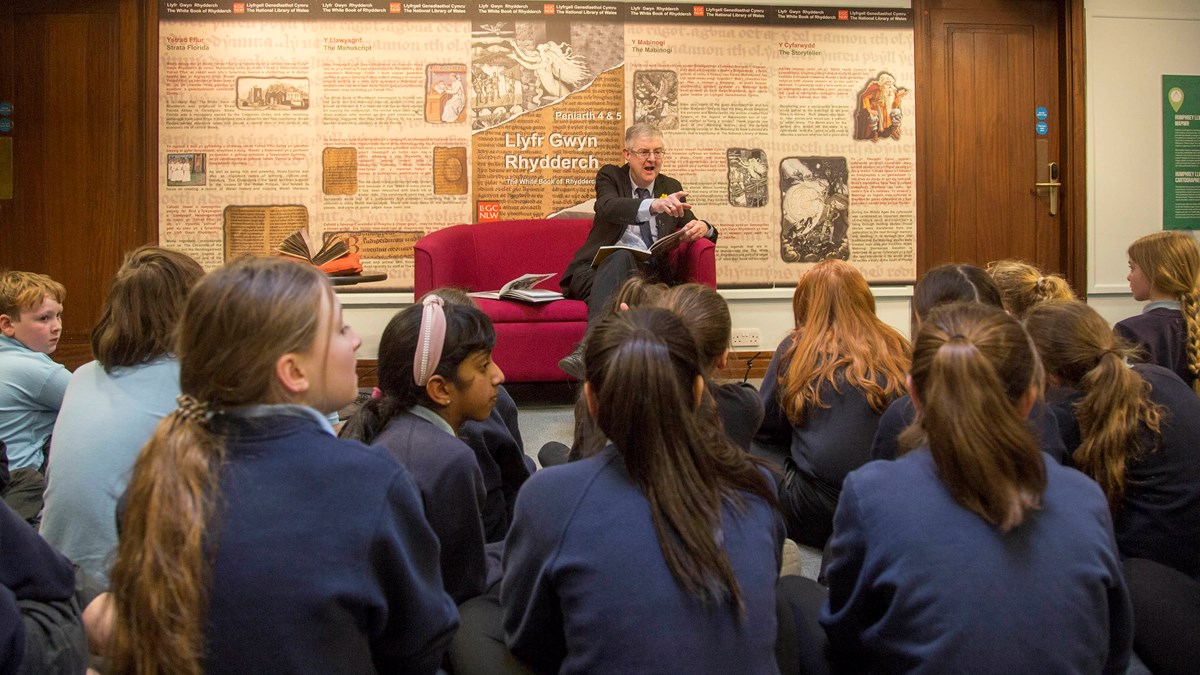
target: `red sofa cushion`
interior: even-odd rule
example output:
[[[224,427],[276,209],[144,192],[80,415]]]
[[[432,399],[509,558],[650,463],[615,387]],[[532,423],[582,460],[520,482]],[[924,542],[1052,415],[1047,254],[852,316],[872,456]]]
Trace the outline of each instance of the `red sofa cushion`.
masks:
[[[587,321],[587,306],[585,302],[576,300],[563,300],[537,304],[476,298],[476,303],[483,312],[489,316],[494,323],[501,323]]]

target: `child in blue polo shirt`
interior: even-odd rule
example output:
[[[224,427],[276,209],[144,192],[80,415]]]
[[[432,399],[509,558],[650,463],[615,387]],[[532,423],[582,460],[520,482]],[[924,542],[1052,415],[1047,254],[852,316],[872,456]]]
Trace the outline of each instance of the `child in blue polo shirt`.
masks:
[[[65,292],[64,286],[45,275],[18,271],[0,272],[0,374],[0,438],[7,446],[7,460],[12,479],[4,492],[4,500],[26,520],[35,524],[40,516],[44,486],[43,467],[49,440],[70,376],[67,369],[47,356],[55,351],[62,331],[61,319]]]

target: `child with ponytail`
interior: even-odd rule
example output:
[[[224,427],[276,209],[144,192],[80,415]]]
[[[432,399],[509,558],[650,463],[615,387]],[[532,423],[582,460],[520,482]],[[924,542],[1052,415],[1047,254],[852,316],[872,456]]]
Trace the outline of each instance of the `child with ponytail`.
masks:
[[[1004,307],[1003,294],[992,275],[976,265],[951,263],[938,266],[928,271],[915,286],[912,304],[913,314],[912,335],[917,334],[921,323],[935,307],[954,302],[968,302],[1006,309],[1011,314],[1018,316],[1008,307]],[[916,420],[917,412],[910,396],[906,395],[892,402],[881,417],[871,450],[872,459],[894,459],[901,454],[900,439],[902,432]],[[1039,400],[1031,413],[1028,421],[1037,436],[1041,449],[1061,463],[1069,464],[1069,456],[1063,444],[1055,416],[1048,409],[1044,402]]]
[[[1111,507],[1118,545],[1124,558],[1147,558],[1174,568],[1194,578],[1200,578],[1200,420],[1200,400],[1171,370],[1152,364],[1127,365],[1128,349],[1093,308],[1079,302],[1050,302],[1031,309],[1025,323],[1055,386],[1049,397],[1067,448],[1073,455],[1074,465],[1101,485]]]
[[[915,339],[909,390],[922,414],[911,433],[921,438],[917,448],[893,462],[872,462],[846,477],[836,516],[828,571],[829,595],[820,617],[838,664],[854,672],[934,670],[940,672],[1125,672],[1132,634],[1131,611],[1104,497],[1091,480],[1054,462],[1042,453],[1024,420],[1039,394],[1039,359],[1019,322],[1001,310],[976,304],[951,304],[936,309],[922,322]]]
[[[689,283],[669,288],[654,304],[673,312],[682,319],[694,336],[706,366],[707,389],[726,434],[738,447],[748,450],[764,416],[763,406],[757,390],[752,385],[742,382],[716,383],[715,378],[718,371],[725,367],[730,347],[732,322],[727,303],[717,291],[703,284]]]
[[[496,403],[503,374],[490,357],[496,336],[488,316],[473,306],[448,304],[437,294],[427,294],[420,303],[398,312],[383,330],[378,351],[379,397],[367,402],[344,426],[340,435],[385,448],[410,471],[420,489],[426,516],[439,540],[442,577],[447,592],[458,603],[479,595],[500,578],[499,560],[487,557],[482,513],[486,505],[486,490],[475,452],[456,436],[464,421],[488,419]]]
[[[672,313],[658,308],[637,308],[609,316],[591,331],[584,350],[586,403],[610,444],[594,456],[536,472],[522,489],[506,547],[501,599],[507,643],[513,654],[543,672],[648,672],[777,673],[775,596],[784,528],[774,507],[774,487],[762,468],[729,441],[702,407],[707,366],[688,328]]]
[[[1129,273],[1127,277],[1134,299],[1138,301],[1150,301],[1139,315],[1118,322],[1114,328],[1117,334],[1141,349],[1146,361],[1172,370],[1196,392],[1200,394],[1200,290],[1197,285],[1200,268],[1200,249],[1192,235],[1178,231],[1164,231],[1138,238],[1127,250]]]
[[[1068,282],[1062,276],[1055,274],[1045,274],[1035,266],[1021,260],[1006,259],[990,263],[987,271],[1001,291],[1004,309],[1020,320],[1034,304],[1048,300],[1074,300],[1076,297]]]
[[[335,438],[325,416],[354,401],[357,391],[355,352],[361,341],[343,321],[339,302],[324,274],[310,265],[278,258],[245,258],[207,275],[192,290],[182,315],[176,352],[180,365],[180,407],[163,419],[136,461],[127,489],[116,561],[111,573],[112,637],[107,649],[112,673],[335,672],[435,672],[458,621],[455,607],[442,588],[437,562],[437,540],[423,517],[419,494],[408,472],[383,451]]]
[[[571,447],[556,441],[547,442],[538,452],[538,460],[543,467],[559,465],[598,453],[605,447],[607,441],[597,427],[589,412],[581,389],[576,399],[574,411],[574,430]],[[664,283],[653,281],[639,273],[631,276],[622,284],[613,298],[610,313],[615,313],[636,307],[652,305],[669,287]],[[578,379],[584,379],[584,373],[579,373]]]

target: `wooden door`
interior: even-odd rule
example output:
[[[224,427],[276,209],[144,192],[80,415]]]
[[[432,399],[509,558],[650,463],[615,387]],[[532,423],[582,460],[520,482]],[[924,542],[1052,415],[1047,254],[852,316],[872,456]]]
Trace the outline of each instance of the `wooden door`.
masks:
[[[67,286],[63,337],[54,358],[72,367],[90,359],[89,332],[98,318],[108,283],[127,251],[156,239],[154,216],[153,155],[146,152],[148,135],[147,94],[147,17],[143,0],[54,0],[42,2],[5,2],[0,10],[0,100],[13,104],[11,139],[13,155],[13,197],[0,202],[0,266],[46,273]]]
[[[1083,194],[1082,90],[1075,87],[1071,60],[1076,41],[1082,54],[1081,34],[1071,38],[1070,0],[918,0],[913,4],[918,14],[918,76],[920,84],[918,258],[919,271],[947,262],[968,262],[982,265],[1003,258],[1020,258],[1065,275],[1081,290],[1085,272],[1081,235],[1084,230]],[[1056,214],[1051,214],[1050,189],[1035,189],[1036,182],[1050,182],[1049,162],[1058,165],[1059,192]]]

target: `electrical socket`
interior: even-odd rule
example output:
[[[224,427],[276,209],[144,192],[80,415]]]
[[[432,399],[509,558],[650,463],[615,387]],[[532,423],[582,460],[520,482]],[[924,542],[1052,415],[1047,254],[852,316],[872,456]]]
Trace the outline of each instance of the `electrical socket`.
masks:
[[[757,347],[760,343],[760,332],[758,328],[737,328],[732,330],[731,340],[731,344],[733,348],[744,347]]]

